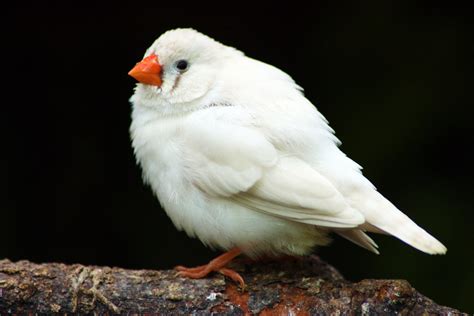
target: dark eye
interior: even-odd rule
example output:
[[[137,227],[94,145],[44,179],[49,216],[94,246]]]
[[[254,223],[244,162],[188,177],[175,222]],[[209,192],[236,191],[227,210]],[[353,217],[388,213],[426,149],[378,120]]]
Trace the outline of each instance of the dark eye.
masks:
[[[180,71],[182,72],[188,69],[189,65],[189,63],[185,60],[180,60],[176,62],[176,68]]]

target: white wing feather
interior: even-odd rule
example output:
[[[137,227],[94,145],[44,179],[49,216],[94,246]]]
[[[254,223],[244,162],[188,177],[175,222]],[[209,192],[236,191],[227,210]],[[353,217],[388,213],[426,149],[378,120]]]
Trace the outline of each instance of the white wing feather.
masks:
[[[249,190],[234,196],[235,200],[253,209],[269,214],[304,223],[321,226],[336,227],[354,227],[365,222],[364,218],[361,214],[350,207],[342,196],[329,181],[303,161],[293,157],[282,157],[272,168],[264,171],[260,180]]]
[[[234,202],[256,211],[298,222],[322,226],[344,228],[355,227],[365,222],[363,215],[350,207],[343,197],[330,182],[314,169],[303,161],[293,157],[282,157],[273,146],[258,130],[238,124],[222,123],[208,116],[205,124],[195,121],[204,117],[199,117],[186,123],[185,148],[191,151],[184,156],[190,157],[186,164],[191,182],[202,191],[213,197],[230,197]]]

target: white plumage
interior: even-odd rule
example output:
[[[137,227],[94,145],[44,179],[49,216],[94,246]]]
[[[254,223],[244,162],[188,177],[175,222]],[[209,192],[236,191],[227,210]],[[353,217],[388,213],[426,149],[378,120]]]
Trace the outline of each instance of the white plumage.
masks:
[[[159,86],[139,83],[131,100],[133,106],[131,135],[136,156],[145,177],[176,227],[199,239],[207,245],[227,250],[237,246],[248,256],[289,254],[294,255],[308,254],[316,245],[328,244],[328,232],[334,232],[377,254],[377,245],[364,231],[390,234],[420,250],[432,254],[444,254],[447,248],[418,226],[375,190],[374,186],[362,175],[360,166],[338,149],[339,142],[325,119],[303,95],[301,90],[287,74],[272,66],[247,57],[239,51],[221,44],[202,34],[190,29],[177,29],[164,33],[147,51],[144,56],[157,55],[161,66],[160,78],[162,82]],[[187,61],[187,69],[179,69],[176,63],[181,60]]]

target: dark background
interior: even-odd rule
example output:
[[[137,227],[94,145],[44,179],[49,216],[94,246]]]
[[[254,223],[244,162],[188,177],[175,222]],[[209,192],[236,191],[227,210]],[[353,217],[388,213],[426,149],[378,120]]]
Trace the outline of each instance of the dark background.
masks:
[[[334,1],[282,15],[260,14],[202,15],[189,6],[145,8],[140,2],[133,9],[90,8],[86,10],[49,6],[7,8],[3,9],[2,68],[3,85],[1,113],[2,130],[1,181],[0,258],[27,259],[37,262],[61,262],[155,269],[170,268],[177,264],[198,265],[217,255],[176,230],[149,189],[142,184],[141,173],[135,162],[129,139],[130,107],[128,100],[135,82],[126,74],[142,56],[145,50],[162,32],[175,27],[192,27],[224,43],[241,49],[248,55],[274,65],[289,73],[306,91],[306,95],[328,119],[343,143],[342,148],[348,155],[365,167],[364,173],[383,193],[418,223],[442,241],[449,249],[447,256],[430,256],[417,251],[394,238],[375,236],[382,255],[376,256],[337,237],[332,246],[318,250],[321,257],[334,265],[351,281],[366,278],[403,278],[437,302],[469,312],[474,312],[474,276],[472,154],[473,137],[472,118],[474,102],[472,96],[474,54],[472,18],[466,8],[417,3],[402,5],[376,1],[343,5]]]

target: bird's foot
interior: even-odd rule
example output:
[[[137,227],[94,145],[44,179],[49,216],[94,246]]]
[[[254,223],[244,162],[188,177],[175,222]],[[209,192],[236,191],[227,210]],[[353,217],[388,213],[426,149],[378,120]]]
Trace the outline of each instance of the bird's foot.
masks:
[[[178,271],[177,275],[179,276],[197,279],[206,277],[209,273],[214,272],[218,272],[240,284],[243,289],[245,287],[245,283],[242,277],[238,273],[231,269],[224,267],[242,252],[238,248],[234,248],[229,251],[217,257],[209,262],[208,264],[192,268],[181,266],[174,267]]]

